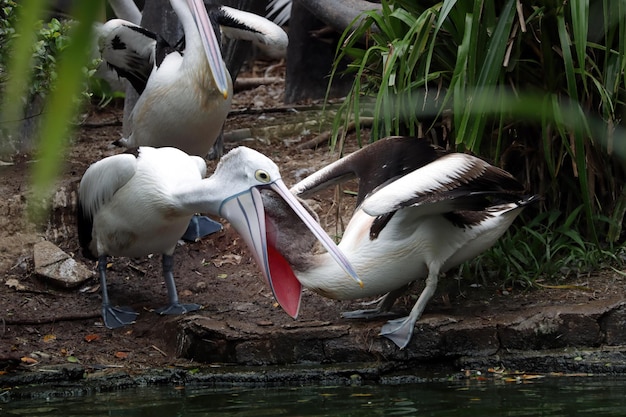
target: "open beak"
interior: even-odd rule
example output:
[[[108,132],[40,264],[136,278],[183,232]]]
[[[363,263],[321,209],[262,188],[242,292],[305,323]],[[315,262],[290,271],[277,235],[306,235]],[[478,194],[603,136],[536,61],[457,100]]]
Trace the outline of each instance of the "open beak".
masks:
[[[246,242],[272,290],[276,299],[283,309],[292,317],[297,317],[300,304],[302,287],[288,262],[271,243],[270,231],[267,227],[264,207],[259,189],[252,187],[248,191],[232,197],[222,203],[219,214],[229,221]],[[258,188],[269,188],[280,196],[292,209],[350,277],[363,287],[362,282],[348,260],[324,230],[303,206],[297,200],[280,179]]]
[[[188,5],[194,17],[205,51],[210,68],[217,88],[226,100],[229,94],[229,77],[227,73],[226,68],[221,55],[221,48],[214,31],[205,7],[202,0],[187,0]]]

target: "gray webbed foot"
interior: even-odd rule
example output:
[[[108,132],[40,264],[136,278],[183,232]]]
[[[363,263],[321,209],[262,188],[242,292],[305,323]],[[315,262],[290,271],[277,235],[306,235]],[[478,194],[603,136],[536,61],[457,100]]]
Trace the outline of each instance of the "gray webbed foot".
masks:
[[[134,323],[138,314],[132,308],[128,307],[114,307],[110,305],[103,305],[102,310],[102,315],[105,326],[110,329],[114,329],[122,327],[126,325]]]
[[[389,320],[381,329],[380,335],[386,337],[392,341],[401,349],[405,348],[410,341],[414,330],[415,322],[410,316],[405,317],[393,320]]]
[[[187,229],[181,238],[186,241],[195,242],[199,240],[204,237],[222,230],[222,226],[220,223],[213,220],[205,216],[194,215],[191,219]]]
[[[198,310],[202,307],[200,305],[191,303],[187,304],[176,303],[156,309],[155,312],[162,315],[179,315]]]

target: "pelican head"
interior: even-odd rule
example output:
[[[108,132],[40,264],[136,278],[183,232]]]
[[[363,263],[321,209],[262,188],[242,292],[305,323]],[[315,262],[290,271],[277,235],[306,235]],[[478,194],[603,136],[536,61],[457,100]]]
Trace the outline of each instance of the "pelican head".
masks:
[[[274,246],[274,230],[267,226],[261,191],[272,190],[279,198],[283,199],[350,277],[360,285],[362,284],[355,271],[345,256],[319,224],[288,189],[282,180],[277,166],[268,158],[258,152],[246,147],[240,147],[233,150],[223,157],[211,178],[223,185],[222,189],[225,194],[216,200],[222,202],[217,210],[219,215],[227,219],[244,239],[260,268],[276,299],[285,311],[293,317],[297,317],[300,304],[301,285],[289,264]],[[232,173],[235,169],[239,172],[241,167],[249,167],[243,175],[234,176]]]

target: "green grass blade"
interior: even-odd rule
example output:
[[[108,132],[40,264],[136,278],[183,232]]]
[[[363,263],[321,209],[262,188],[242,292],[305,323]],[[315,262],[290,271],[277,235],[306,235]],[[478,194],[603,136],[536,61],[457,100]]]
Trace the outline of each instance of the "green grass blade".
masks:
[[[32,47],[36,39],[36,27],[45,5],[49,2],[42,0],[22,0],[18,12],[16,28],[16,35],[8,45],[1,46],[11,49],[11,59],[7,69],[8,79],[4,87],[3,98],[0,103],[0,127],[5,131],[6,137],[0,136],[0,140],[8,140],[18,126],[18,122],[23,119],[24,99],[27,95],[29,80],[32,70]]]
[[[31,208],[34,221],[41,220],[43,213],[39,204],[47,195],[59,173],[71,131],[70,126],[78,108],[80,94],[85,78],[84,68],[88,62],[90,56],[92,37],[92,25],[95,20],[102,5],[100,1],[76,2],[74,13],[77,19],[77,23],[72,32],[71,41],[58,60],[58,77],[46,103],[47,110],[42,121],[40,139],[38,151],[38,160],[33,169],[33,194]]]

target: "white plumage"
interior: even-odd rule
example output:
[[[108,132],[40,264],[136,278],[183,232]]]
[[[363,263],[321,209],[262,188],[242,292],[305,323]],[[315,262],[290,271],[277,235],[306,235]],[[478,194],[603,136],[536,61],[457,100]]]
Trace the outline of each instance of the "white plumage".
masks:
[[[105,325],[111,329],[134,322],[137,314],[130,307],[115,307],[109,300],[106,278],[107,256],[141,257],[153,253],[163,254],[163,274],[168,292],[168,305],[155,311],[164,314],[180,314],[200,308],[197,304],[183,304],[179,302],[173,275],[173,255],[178,240],[185,231],[192,215],[197,212],[204,212],[223,217],[230,221],[247,243],[256,242],[251,247],[264,275],[269,272],[264,224],[264,209],[260,201],[260,189],[272,190],[283,198],[288,207],[323,241],[327,248],[347,270],[351,268],[333,243],[315,221],[288,191],[275,164],[265,156],[249,148],[239,147],[224,156],[212,176],[204,179],[206,164],[202,158],[189,155],[175,148],[167,147],[157,148],[139,147],[136,154],[115,155],[92,164],[86,171],[80,183],[77,216],[79,240],[87,255],[97,258],[102,292],[102,311]]]
[[[470,155],[457,153],[447,154],[423,140],[395,136],[376,142],[318,171],[292,188],[294,194],[305,197],[327,186],[355,177],[360,178],[358,206],[343,234],[339,247],[346,256],[363,283],[363,288],[348,284],[345,275],[325,254],[303,256],[300,249],[296,253],[284,242],[307,239],[305,231],[300,229],[295,220],[267,214],[272,227],[285,237],[276,239],[277,249],[289,261],[298,280],[303,286],[326,297],[337,299],[353,299],[388,294],[376,309],[345,313],[345,317],[362,318],[376,316],[388,310],[411,282],[426,278],[426,286],[408,317],[388,322],[380,332],[402,348],[409,344],[415,324],[435,290],[440,273],[475,257],[493,245],[527,204],[537,200],[536,196],[522,198],[523,187],[510,174]]]

